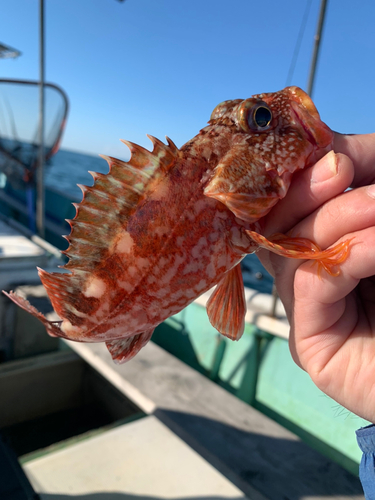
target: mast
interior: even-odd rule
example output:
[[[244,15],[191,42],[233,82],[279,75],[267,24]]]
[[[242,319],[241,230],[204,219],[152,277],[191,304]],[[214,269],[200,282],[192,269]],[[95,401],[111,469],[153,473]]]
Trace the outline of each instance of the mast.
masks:
[[[38,139],[39,144],[38,157],[38,163],[36,173],[36,189],[37,193],[36,206],[36,220],[38,233],[41,238],[45,238],[45,200],[44,177],[44,103],[44,82],[45,78],[44,59],[45,56],[44,51],[44,0],[39,0],[39,81],[39,116]]]
[[[310,70],[306,93],[311,97],[312,95],[315,79],[316,68],[318,60],[320,45],[325,18],[326,9],[328,0],[321,0],[319,16],[318,20],[316,33],[314,37],[314,44],[312,57],[310,66]],[[276,309],[278,297],[278,295],[274,282],[272,292],[273,299],[270,314],[271,317],[275,317],[276,313]],[[294,63],[292,61],[292,66]],[[289,80],[289,74],[288,77]]]
[[[316,68],[318,60],[320,45],[324,23],[325,18],[325,14],[328,0],[321,0],[320,10],[317,27],[316,34],[314,38],[315,42],[314,43],[313,53],[310,67],[310,71],[307,88],[307,92],[311,98],[312,94],[314,85]]]

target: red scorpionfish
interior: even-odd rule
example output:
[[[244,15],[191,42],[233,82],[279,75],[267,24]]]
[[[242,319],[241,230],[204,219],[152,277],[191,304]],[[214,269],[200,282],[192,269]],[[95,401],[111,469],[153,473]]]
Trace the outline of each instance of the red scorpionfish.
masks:
[[[149,341],[156,326],[172,315],[178,313],[201,294],[217,285],[207,304],[208,316],[213,326],[222,334],[237,341],[243,333],[246,308],[240,263],[244,256],[257,250],[260,246],[288,257],[317,260],[332,275],[335,267],[347,258],[349,246],[347,241],[324,252],[309,240],[276,235],[268,240],[260,235],[262,219],[287,192],[294,172],[311,166],[332,148],[333,133],[320,119],[318,112],[308,95],[297,87],[289,87],[279,92],[259,94],[249,98],[225,101],[215,107],[207,126],[179,150],[167,137],[168,146],[152,136],[153,152],[123,140],[132,153],[128,163],[107,156],[110,169],[108,175],[93,173],[94,187],[81,186],[84,200],[76,206],[76,216],[70,223],[69,247],[64,253],[70,258],[62,273],[39,270],[40,278],[61,321],[50,322],[24,299],[11,292],[7,296],[42,321],[50,335],[81,342],[105,342],[115,362],[121,363],[130,359]]]

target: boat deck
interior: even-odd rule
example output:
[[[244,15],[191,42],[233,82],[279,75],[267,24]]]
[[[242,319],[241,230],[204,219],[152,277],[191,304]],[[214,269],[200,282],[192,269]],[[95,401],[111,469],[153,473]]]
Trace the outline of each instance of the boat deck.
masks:
[[[39,492],[41,500],[49,500],[54,494],[61,498],[72,498],[67,495],[85,495],[84,498],[95,498],[112,499],[193,498],[226,498],[245,500],[246,496],[227,479],[178,437],[154,416],[150,416],[110,430],[105,433],[25,464],[25,470],[35,490]]]
[[[364,498],[359,480],[338,465],[311,449],[293,434],[195,371],[153,343],[147,346],[129,363],[115,366],[103,344],[86,344],[67,342],[72,349],[148,415],[152,415],[165,425],[251,499],[323,499]],[[181,488],[181,497],[186,496]],[[145,467],[145,479],[148,474]]]

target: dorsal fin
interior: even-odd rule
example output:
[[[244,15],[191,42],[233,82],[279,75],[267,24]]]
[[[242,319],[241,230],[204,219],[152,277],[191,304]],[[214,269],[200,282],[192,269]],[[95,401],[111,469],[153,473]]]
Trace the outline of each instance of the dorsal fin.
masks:
[[[144,196],[151,181],[155,181],[158,177],[166,175],[176,161],[179,151],[172,141],[168,140],[169,145],[165,145],[157,139],[149,136],[154,146],[152,153],[144,148],[128,141],[121,141],[129,147],[132,156],[128,162],[124,162],[115,158],[102,156],[108,162],[110,170],[108,174],[90,173],[94,179],[93,187],[80,186],[83,193],[83,200],[78,204],[74,204],[77,210],[75,218],[68,221],[71,227],[71,232],[67,239],[70,245],[64,253],[71,259],[63,268],[70,269],[83,269],[87,271],[100,260],[103,254],[103,249],[107,249],[118,234],[119,230],[125,230],[128,218],[136,208],[140,200]]]
[[[69,257],[69,262],[62,268],[71,271],[71,274],[51,273],[43,271],[39,273],[41,280],[47,291],[56,312],[63,318],[69,318],[77,297],[73,297],[81,288],[86,275],[95,270],[98,265],[104,261],[109,249],[115,244],[119,234],[125,234],[129,217],[136,209],[139,202],[146,196],[148,191],[154,189],[160,178],[164,177],[175,164],[179,156],[179,150],[170,139],[167,146],[157,139],[150,137],[154,147],[152,153],[139,145],[124,141],[131,151],[131,158],[127,163],[111,157],[103,157],[107,160],[110,169],[108,174],[91,173],[94,179],[93,187],[81,186],[83,198],[80,204],[74,204],[77,210],[75,218],[68,221],[71,227],[71,234],[65,237],[69,243],[69,247],[63,253]]]

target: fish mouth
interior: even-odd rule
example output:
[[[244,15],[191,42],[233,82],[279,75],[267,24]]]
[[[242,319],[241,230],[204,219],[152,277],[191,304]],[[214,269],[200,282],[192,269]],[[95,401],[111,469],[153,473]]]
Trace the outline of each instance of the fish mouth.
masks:
[[[327,152],[332,149],[332,145],[334,136],[331,130],[320,118],[320,116],[311,98],[301,89],[297,87],[289,87],[289,91],[291,95],[291,107],[299,123],[304,131],[307,138],[312,145]]]

